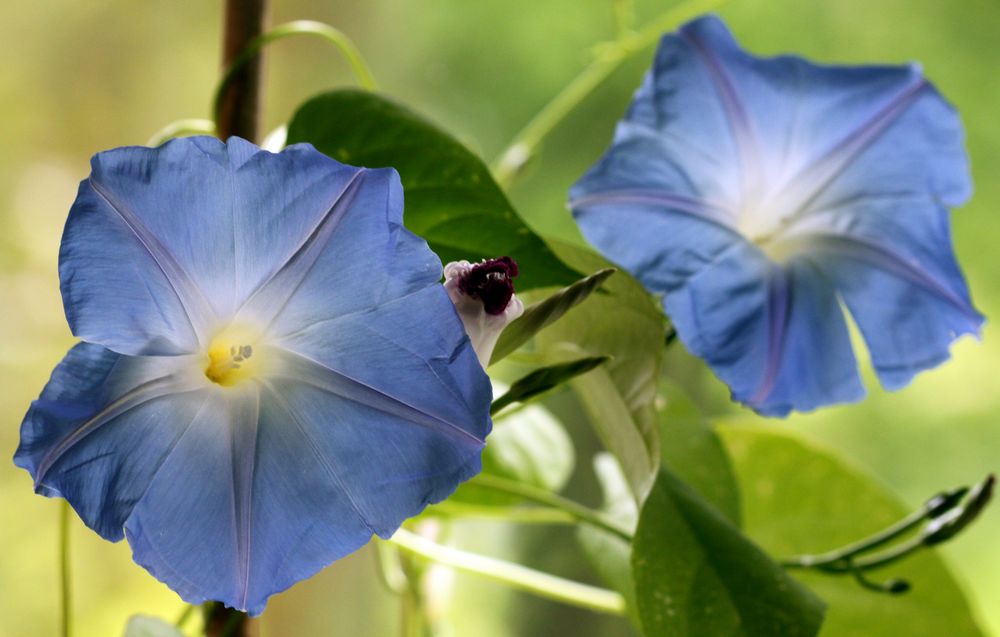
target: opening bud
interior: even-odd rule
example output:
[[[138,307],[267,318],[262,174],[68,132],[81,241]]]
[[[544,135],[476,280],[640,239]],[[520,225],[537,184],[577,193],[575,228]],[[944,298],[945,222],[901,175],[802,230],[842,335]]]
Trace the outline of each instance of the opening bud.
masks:
[[[458,312],[481,365],[485,368],[488,364],[494,348],[504,328],[524,312],[523,303],[516,297],[513,281],[518,275],[518,266],[515,260],[507,256],[489,259],[474,264],[467,261],[450,262],[445,267],[445,287]]]

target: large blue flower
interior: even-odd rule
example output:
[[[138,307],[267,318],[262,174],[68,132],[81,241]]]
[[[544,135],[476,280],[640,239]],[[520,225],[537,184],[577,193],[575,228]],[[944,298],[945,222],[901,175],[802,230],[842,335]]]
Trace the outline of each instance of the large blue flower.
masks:
[[[110,541],[128,537],[135,560],[189,601],[218,600],[256,615],[269,597],[365,544],[373,533],[385,537],[429,503],[443,499],[480,469],[480,453],[489,429],[490,386],[441,280],[442,264],[423,241],[402,227],[402,189],[395,170],[365,170],[341,164],[302,144],[273,155],[235,137],[227,143],[202,137],[173,141],[157,149],[123,148],[98,154],[70,212],[60,253],[60,276],[65,308],[72,331],[84,341],[70,351],[24,419],[16,463],[32,473],[38,493],[67,498],[88,526]]]
[[[882,385],[892,390],[906,385],[916,373],[948,359],[950,343],[959,335],[978,332],[983,319],[974,309],[951,247],[948,208],[962,204],[971,192],[970,176],[958,116],[915,66],[819,66],[793,56],[759,59],[741,50],[719,18],[703,17],[664,37],[652,68],[618,127],[611,150],[570,190],[571,207],[587,239],[635,275],[652,291],[660,294],[681,340],[730,386],[734,398],[769,416],[862,398],[863,393],[840,301],[849,309],[866,342]]]

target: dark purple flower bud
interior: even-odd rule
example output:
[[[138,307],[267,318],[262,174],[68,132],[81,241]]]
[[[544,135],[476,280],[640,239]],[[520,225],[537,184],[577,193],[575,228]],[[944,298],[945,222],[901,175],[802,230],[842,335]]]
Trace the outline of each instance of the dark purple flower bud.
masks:
[[[513,278],[518,277],[518,264],[507,255],[499,258],[487,260],[471,266],[458,280],[459,289],[468,296],[481,300],[486,313],[493,315],[498,315],[504,312],[514,294]]]
[[[513,279],[518,276],[518,265],[512,258],[505,256],[472,264],[467,261],[450,262],[445,268],[445,287],[456,308],[480,361],[484,368],[488,365],[490,357],[502,330],[512,321],[523,313],[524,306],[514,293]]]

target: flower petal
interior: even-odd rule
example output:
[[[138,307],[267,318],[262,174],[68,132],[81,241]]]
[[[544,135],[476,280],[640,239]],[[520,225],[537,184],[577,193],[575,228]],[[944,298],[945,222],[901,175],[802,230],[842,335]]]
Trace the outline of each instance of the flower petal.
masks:
[[[961,123],[955,111],[923,76],[918,66],[862,68],[816,67],[812,74],[829,74],[830,103],[812,125],[815,129],[828,131],[817,142],[817,153],[799,152],[803,164],[794,172],[790,171],[779,193],[763,205],[773,207],[781,216],[803,216],[869,198],[898,200],[901,204],[918,197],[935,206],[935,212],[942,219],[935,225],[948,224],[948,207],[960,206],[968,199],[972,192],[971,176]],[[909,214],[908,207],[900,204],[898,213]]]
[[[344,195],[295,254],[288,257],[281,268],[250,298],[239,314],[271,326],[272,333],[279,335],[297,332],[317,322],[330,320],[344,314],[367,310],[384,301],[438,282],[442,271],[440,260],[428,247],[425,241],[403,228],[403,193],[398,174],[392,169],[362,170],[349,184]]]
[[[806,411],[829,403],[857,401],[864,395],[843,316],[831,285],[808,260],[799,259],[780,267],[770,263],[756,247],[740,241],[686,281],[685,285],[664,295],[664,307],[674,322],[681,340],[691,352],[705,359],[719,377],[731,388],[734,399],[765,415],[786,415],[790,410]]]
[[[828,236],[815,237],[811,242],[817,262],[828,277],[832,279],[862,332],[881,383],[886,389],[895,390],[906,386],[916,373],[939,365],[950,357],[950,344],[962,334],[978,335],[984,318],[972,307],[964,282],[948,251],[939,256],[946,267],[934,270],[900,252],[859,237]],[[952,276],[940,279],[936,274],[942,270]]]
[[[390,537],[404,520],[419,513],[427,504],[440,501],[450,495],[460,483],[479,472],[483,440],[460,427],[425,416],[417,418],[398,408],[400,403],[374,393],[367,396],[354,394],[345,388],[339,376],[315,366],[310,371],[298,370],[311,378],[309,383],[296,379],[276,379],[270,389],[271,403],[284,426],[293,423],[299,437],[307,446],[300,449],[301,464],[326,472],[326,476],[350,502],[354,515],[367,526],[364,536],[354,536],[352,549],[361,546],[373,532],[384,538]],[[321,566],[342,556],[344,552],[328,552],[323,563],[314,556],[301,555],[300,566],[305,568],[310,561]],[[325,531],[335,535],[336,529],[331,527]]]
[[[769,328],[769,289],[767,283],[773,267],[753,246],[738,240],[688,277],[686,283],[666,293],[663,300],[665,309],[670,316],[681,340],[691,352],[707,361],[717,375],[728,384],[737,400],[746,401],[753,397],[761,387],[768,362]]]
[[[253,487],[259,460],[258,437],[262,430],[258,415],[258,390],[252,383],[235,388],[209,390],[198,411],[163,461],[123,526],[135,560],[191,604],[215,599],[235,608],[246,609],[251,579],[249,571],[255,546],[265,551],[280,551],[285,547],[257,534],[253,524],[254,509],[258,496]],[[290,533],[307,521],[285,519],[286,530]],[[272,473],[266,479],[277,480],[281,477]]]
[[[758,388],[745,402],[763,415],[783,416],[792,411],[809,411],[828,404],[856,402],[866,395],[859,376],[845,320],[833,286],[810,259],[799,258],[773,270],[769,279],[768,340],[768,360]]]
[[[812,213],[792,224],[774,244],[776,249],[783,250],[782,241],[797,245],[799,250],[810,252],[818,247],[836,252],[839,246],[847,251],[860,250],[872,256],[867,260],[871,265],[892,272],[901,267],[917,279],[916,284],[932,287],[969,315],[971,322],[978,324],[981,318],[972,307],[967,286],[953,251],[947,211],[938,203],[919,196],[862,197],[841,205]]]
[[[784,240],[801,245],[836,285],[862,330],[868,344],[876,370],[885,388],[898,389],[907,384],[916,372],[932,367],[946,360],[950,343],[961,334],[978,335],[984,318],[972,306],[967,286],[952,249],[947,212],[939,203],[914,195],[907,197],[864,197],[808,215],[790,227]]]
[[[316,323],[279,341],[279,346],[340,376],[354,381],[388,397],[466,431],[475,438],[483,440],[490,430],[489,409],[492,389],[443,285],[434,283],[368,310],[353,313]]]
[[[488,418],[489,392],[479,394],[480,408],[475,421],[453,422],[444,418],[467,409],[462,397],[435,395],[433,405],[459,401],[459,407],[434,411],[425,403],[412,405],[304,359],[294,357],[280,364],[282,375],[259,386],[251,382],[224,389],[210,384],[198,374],[199,366],[188,357],[127,357],[86,342],[72,349],[26,417],[15,462],[33,474],[41,494],[65,497],[90,527],[111,541],[127,536],[136,561],[192,603],[215,599],[257,615],[269,597],[365,544],[374,531],[387,538],[405,519],[447,496],[463,481],[478,472]],[[465,339],[457,357],[479,369]],[[415,382],[402,371],[393,377],[396,383]]]
[[[263,611],[267,598],[366,544],[374,532],[388,538],[405,519],[451,494],[460,482],[479,472],[482,441],[461,430],[427,425],[422,414],[355,385],[317,365],[289,361],[285,376],[266,381],[258,392],[257,386],[215,392],[166,460],[124,526],[136,560],[192,604],[215,599],[255,615]]]
[[[653,66],[616,132],[612,148],[570,191],[571,206],[585,236],[606,255],[629,270],[652,292],[661,293],[681,339],[729,384],[735,397],[764,413],[777,414],[860,398],[861,392],[836,295],[840,291],[863,330],[884,385],[895,388],[907,383],[914,372],[947,358],[947,345],[959,334],[977,331],[982,319],[973,308],[951,247],[949,206],[962,204],[972,190],[959,116],[914,66],[821,66],[794,56],[758,58],[742,50],[719,18],[705,16],[664,37]],[[907,311],[889,304],[918,298],[926,316],[911,317],[898,328],[889,321]],[[806,353],[816,359],[812,370],[804,370]]]
[[[113,347],[118,352],[132,354],[181,354],[195,351],[199,343],[199,330],[211,320],[207,303],[190,278],[164,246],[119,203],[114,203],[88,179],[82,182],[65,229],[61,246],[59,267],[63,304],[71,330],[80,338]]]
[[[612,198],[606,199],[588,197],[577,201],[574,214],[586,237],[613,261],[635,275],[649,290],[659,293],[671,291],[734,244],[745,242],[740,235],[727,226],[679,208],[666,200]]]
[[[736,213],[717,201],[709,201],[703,193],[713,193],[720,201],[730,198],[724,194],[728,184],[721,177],[726,170],[717,163],[717,157],[703,161],[696,153],[686,157],[682,163],[676,155],[672,140],[661,139],[659,133],[624,124],[619,125],[614,153],[606,153],[570,191],[570,205],[574,212],[594,207],[636,204],[662,207],[735,229]]]
[[[68,220],[61,253],[60,270],[65,308],[74,334],[126,354],[173,354],[191,352],[208,339],[221,320],[229,320],[258,287],[271,278],[336,204],[358,170],[338,163],[306,145],[294,146],[279,154],[267,153],[236,137],[227,145],[210,137],[176,139],[156,149],[129,147],[100,153],[93,158],[91,177],[83,183]]]
[[[204,399],[197,390],[206,384],[186,373],[191,361],[186,357],[125,357],[97,345],[82,343],[71,349],[27,414],[21,428],[21,442],[15,456],[15,464],[29,471],[36,483],[36,491],[51,497],[65,497],[88,526],[110,541],[121,540],[123,524],[163,460],[195,415]]]
[[[960,123],[954,111],[922,76],[918,66],[839,66],[814,64],[797,56],[755,57],[742,50],[720,19],[710,16],[692,22],[663,39],[649,78],[637,94],[625,121],[657,131],[678,153],[697,148],[684,154],[679,166],[695,181],[713,167],[702,158],[714,157],[728,175],[737,167],[740,175],[729,189],[700,190],[715,195],[735,194],[742,208],[763,207],[766,213],[784,218],[817,197],[836,178],[839,183],[830,188],[840,194],[870,192],[873,187],[897,192],[909,190],[932,193],[950,205],[960,205],[971,189]]]
[[[240,139],[185,138],[155,149],[125,148],[97,155],[68,220],[59,269],[67,312],[73,331],[91,341],[72,349],[26,417],[16,461],[35,477],[38,492],[67,498],[88,524],[108,539],[128,538],[136,561],[192,603],[212,599],[258,614],[272,595],[367,542],[373,532],[387,536],[428,503],[440,500],[480,469],[480,456],[489,427],[490,386],[440,280],[441,264],[425,243],[402,227],[402,189],[395,171],[358,169],[342,165],[303,144],[272,155]],[[219,360],[218,348],[228,346],[233,360]]]

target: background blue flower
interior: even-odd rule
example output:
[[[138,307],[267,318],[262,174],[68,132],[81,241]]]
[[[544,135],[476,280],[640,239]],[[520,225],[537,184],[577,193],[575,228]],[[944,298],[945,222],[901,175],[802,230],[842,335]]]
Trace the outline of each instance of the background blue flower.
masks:
[[[983,318],[975,311],[951,248],[948,207],[960,205],[969,197],[971,186],[959,117],[914,66],[823,67],[792,56],[759,59],[741,50],[719,18],[704,17],[663,38],[652,68],[617,129],[611,149],[570,191],[571,206],[584,235],[598,248],[633,273],[652,291],[660,294],[681,340],[730,386],[734,398],[769,416],[862,398],[863,392],[839,299],[848,307],[866,342],[881,383],[890,390],[905,386],[916,373],[948,359],[950,342],[963,333],[977,334]]]
[[[204,137],[173,141],[157,149],[122,148],[98,154],[69,214],[60,256],[60,276],[66,313],[74,333],[84,341],[70,351],[24,419],[16,463],[30,472],[40,493],[67,498],[87,525],[109,540],[128,538],[135,560],[190,602],[217,600],[257,615],[268,598],[366,543],[373,533],[385,537],[429,503],[443,499],[480,469],[480,452],[489,429],[490,386],[442,284],[440,262],[423,241],[402,227],[403,193],[395,170],[365,170],[341,164],[302,144],[273,155],[235,137],[227,143]]]

